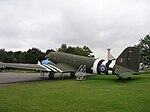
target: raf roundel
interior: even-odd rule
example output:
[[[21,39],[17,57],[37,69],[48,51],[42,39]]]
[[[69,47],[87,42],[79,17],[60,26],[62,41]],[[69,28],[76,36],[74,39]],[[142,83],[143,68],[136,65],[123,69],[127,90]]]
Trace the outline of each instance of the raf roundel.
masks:
[[[107,71],[107,67],[105,65],[101,65],[100,67],[99,65],[99,71],[103,73],[105,73]]]

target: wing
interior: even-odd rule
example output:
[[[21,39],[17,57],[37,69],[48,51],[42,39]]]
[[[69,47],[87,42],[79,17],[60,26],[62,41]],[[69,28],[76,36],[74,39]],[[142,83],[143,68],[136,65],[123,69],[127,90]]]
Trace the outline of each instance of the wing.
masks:
[[[1,61],[0,65],[1,67],[6,68],[15,68],[26,69],[35,70],[48,71],[37,64],[28,64],[14,63],[2,63]]]
[[[62,72],[76,72],[77,69],[76,69],[72,66],[62,63],[58,63],[57,65],[54,65],[62,70]]]
[[[38,64],[27,64],[13,63],[4,63],[0,62],[0,68],[14,68],[27,69],[34,70],[45,71],[57,73],[73,72],[77,71],[76,70],[75,68],[69,65],[62,63],[55,64],[53,63],[45,64],[41,64],[39,61]]]
[[[53,72],[57,73],[61,72],[60,73],[75,72],[77,70],[72,66],[62,63],[54,64],[55,63],[51,63],[47,64],[38,64],[44,68],[44,66],[47,70],[48,69]]]

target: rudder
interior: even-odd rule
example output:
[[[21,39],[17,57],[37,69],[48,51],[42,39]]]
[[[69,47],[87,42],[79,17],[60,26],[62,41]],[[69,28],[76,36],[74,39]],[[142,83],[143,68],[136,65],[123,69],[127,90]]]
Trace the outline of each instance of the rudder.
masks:
[[[139,70],[139,52],[138,48],[134,47],[127,47],[119,56],[116,61],[115,66],[115,73],[118,74],[133,74],[138,72]]]

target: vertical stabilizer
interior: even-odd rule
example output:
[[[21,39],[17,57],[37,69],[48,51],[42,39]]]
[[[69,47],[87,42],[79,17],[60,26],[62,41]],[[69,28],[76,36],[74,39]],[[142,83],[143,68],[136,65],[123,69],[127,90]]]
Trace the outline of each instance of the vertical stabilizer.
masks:
[[[133,74],[138,72],[139,70],[139,50],[135,47],[129,47],[125,49],[119,56],[116,61],[115,66],[115,73],[118,74]]]

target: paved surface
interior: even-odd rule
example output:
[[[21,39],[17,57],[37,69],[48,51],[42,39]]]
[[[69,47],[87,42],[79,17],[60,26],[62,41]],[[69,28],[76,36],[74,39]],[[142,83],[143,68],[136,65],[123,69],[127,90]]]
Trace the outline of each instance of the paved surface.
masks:
[[[37,81],[41,81],[48,80],[48,74],[45,74],[44,78],[42,77],[41,79],[40,74],[41,73],[6,73],[0,72],[0,84],[8,84],[15,83],[28,82]],[[56,78],[62,79],[62,75],[61,74],[57,74],[53,77]],[[68,77],[71,75],[65,74],[64,77]]]

